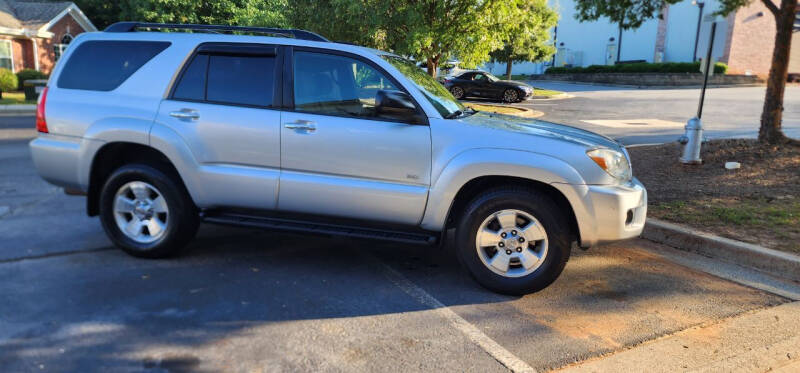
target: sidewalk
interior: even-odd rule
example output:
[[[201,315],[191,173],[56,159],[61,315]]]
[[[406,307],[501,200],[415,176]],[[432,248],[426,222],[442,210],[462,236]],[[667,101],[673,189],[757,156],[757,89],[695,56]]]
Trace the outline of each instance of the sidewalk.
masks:
[[[632,348],[606,357],[597,358],[562,369],[561,372],[598,372],[602,371],[631,372],[636,371],[659,372],[691,371],[696,372],[747,372],[779,370],[789,372],[800,368],[800,302],[793,302],[727,319],[719,323],[691,328]]]

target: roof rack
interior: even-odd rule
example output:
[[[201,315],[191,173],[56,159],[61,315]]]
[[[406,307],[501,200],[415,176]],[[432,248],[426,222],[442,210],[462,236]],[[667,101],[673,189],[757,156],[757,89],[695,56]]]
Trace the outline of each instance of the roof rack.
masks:
[[[153,23],[139,22],[117,22],[107,27],[103,32],[133,32],[139,29],[178,29],[208,32],[242,32],[268,34],[283,37],[287,37],[304,40],[314,41],[329,42],[329,40],[315,33],[304,30],[256,27],[212,25],[186,24]]]

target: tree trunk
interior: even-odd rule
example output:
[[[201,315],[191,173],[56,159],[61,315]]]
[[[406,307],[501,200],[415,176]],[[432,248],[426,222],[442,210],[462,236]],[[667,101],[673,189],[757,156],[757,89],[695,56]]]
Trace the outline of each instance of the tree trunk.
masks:
[[[788,75],[788,68],[793,27],[798,0],[782,0],[780,10],[776,17],[776,34],[770,71],[767,83],[767,87],[758,139],[761,143],[776,144],[781,143],[787,140],[781,129],[783,109],[783,102],[786,83]]]
[[[428,59],[427,57],[427,71],[430,76],[434,78],[438,77],[437,76],[438,66],[438,59],[434,59],[429,57]]]
[[[512,70],[512,60],[509,58],[508,62],[507,60],[506,73],[506,80],[511,80]]]

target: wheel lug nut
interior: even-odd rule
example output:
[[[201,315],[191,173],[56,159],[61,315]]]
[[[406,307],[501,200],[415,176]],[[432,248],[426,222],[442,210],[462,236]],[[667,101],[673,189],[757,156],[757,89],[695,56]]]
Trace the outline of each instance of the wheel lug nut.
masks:
[[[525,241],[526,240],[522,237],[519,237],[518,239],[519,243],[520,241],[521,243]]]
[[[518,252],[522,252],[522,247],[517,247],[516,250]]]
[[[497,245],[502,248],[503,247],[506,245],[502,242],[501,242]]]
[[[517,231],[516,230],[512,230],[511,233],[514,237],[515,236],[517,235]]]
[[[506,254],[509,255],[513,254],[512,253],[512,251],[510,250],[506,250]]]
[[[504,238],[508,237],[507,236],[507,235],[504,231],[502,234],[501,232],[501,237]]]

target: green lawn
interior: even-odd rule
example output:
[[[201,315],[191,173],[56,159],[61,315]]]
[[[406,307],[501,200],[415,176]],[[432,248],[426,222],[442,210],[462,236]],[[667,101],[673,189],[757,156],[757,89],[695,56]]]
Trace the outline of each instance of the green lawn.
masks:
[[[0,105],[6,105],[27,104],[36,104],[35,100],[30,101],[26,101],[23,92],[2,92],[2,97],[0,100]]]
[[[517,115],[524,111],[523,110],[516,108],[508,106],[492,105],[483,105],[475,103],[464,103],[465,106],[470,107],[476,110],[501,114]]]

